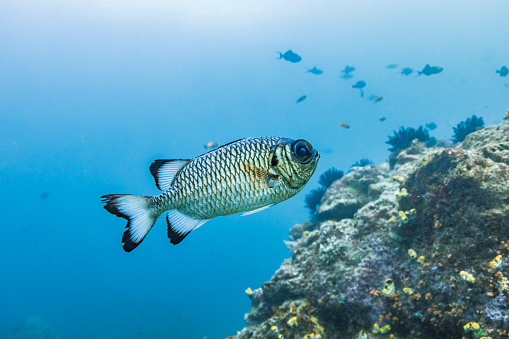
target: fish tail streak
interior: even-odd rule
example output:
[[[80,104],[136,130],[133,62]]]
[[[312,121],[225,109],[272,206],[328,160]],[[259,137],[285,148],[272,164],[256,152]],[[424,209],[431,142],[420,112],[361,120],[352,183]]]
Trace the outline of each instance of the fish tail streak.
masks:
[[[112,194],[101,196],[102,200],[105,204],[104,208],[109,212],[119,217],[125,218],[127,221],[126,230],[123,235],[122,240],[123,244],[123,248],[126,252],[130,252],[140,244],[153,226],[158,216],[153,213],[152,206],[151,197],[125,194]]]

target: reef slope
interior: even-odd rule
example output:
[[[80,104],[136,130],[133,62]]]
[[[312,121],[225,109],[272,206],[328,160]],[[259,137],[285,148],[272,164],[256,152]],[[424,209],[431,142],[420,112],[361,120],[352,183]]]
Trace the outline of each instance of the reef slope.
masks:
[[[363,329],[368,338],[427,338],[509,338],[509,279],[508,259],[509,253],[509,122],[475,131],[453,148],[429,147],[415,140],[409,148],[392,154],[389,161],[378,166],[355,167],[327,189],[312,221],[293,226],[287,243],[292,256],[284,261],[273,277],[260,288],[248,293],[252,301],[251,309],[245,317],[247,326],[234,338],[356,338]],[[374,324],[388,332],[372,334]],[[415,255],[409,255],[409,249],[415,250]]]

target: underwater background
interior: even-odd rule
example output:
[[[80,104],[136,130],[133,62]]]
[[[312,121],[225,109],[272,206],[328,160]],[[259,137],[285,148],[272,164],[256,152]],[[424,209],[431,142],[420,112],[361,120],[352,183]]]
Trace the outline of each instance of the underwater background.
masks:
[[[509,103],[509,78],[495,72],[509,65],[507,1],[266,1],[20,1],[0,3],[0,191],[2,195],[0,227],[3,237],[0,253],[0,338],[15,336],[20,323],[31,316],[41,318],[41,338],[50,331],[60,338],[224,338],[245,327],[244,316],[251,304],[245,288],[259,288],[290,254],[283,242],[292,226],[310,218],[303,201],[306,194],[318,185],[318,176],[332,166],[345,171],[363,157],[378,164],[388,159],[387,137],[402,126],[438,125],[430,134],[438,139],[451,140],[454,126],[474,114],[483,118],[486,126],[500,123]],[[237,215],[213,219],[176,247],[168,242],[164,220],[159,220],[142,245],[130,254],[122,251],[121,238],[126,223],[104,211],[100,195],[119,192],[154,196],[159,193],[147,168],[154,159],[191,158],[204,153],[204,145],[212,140],[222,144],[245,137],[272,135],[307,139],[322,155],[316,174],[299,195],[260,213],[245,217]],[[303,58],[298,64],[277,58],[290,49]],[[427,64],[444,68],[439,74],[416,76]],[[364,97],[352,85],[365,80]],[[346,80],[342,71],[348,65],[356,68]],[[399,73],[407,66],[414,72],[407,76]],[[323,74],[308,73],[315,65]],[[374,104],[372,95],[384,97]],[[296,103],[305,94],[306,100]]]

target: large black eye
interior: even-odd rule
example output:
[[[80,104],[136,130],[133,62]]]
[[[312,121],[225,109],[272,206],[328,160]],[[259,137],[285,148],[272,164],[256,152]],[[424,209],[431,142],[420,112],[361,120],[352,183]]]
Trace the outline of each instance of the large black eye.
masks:
[[[300,140],[295,141],[292,146],[292,151],[295,158],[295,159],[301,163],[308,163],[310,160],[313,153],[313,148],[310,143],[309,143],[305,140],[300,139]]]

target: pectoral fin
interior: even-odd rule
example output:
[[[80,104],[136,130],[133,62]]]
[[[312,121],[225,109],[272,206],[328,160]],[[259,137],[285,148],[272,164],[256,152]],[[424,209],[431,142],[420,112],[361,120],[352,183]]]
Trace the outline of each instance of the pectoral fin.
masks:
[[[252,180],[261,188],[272,188],[277,186],[280,182],[279,176],[273,174],[266,170],[249,163],[245,162],[241,164],[241,168],[250,178]]]

